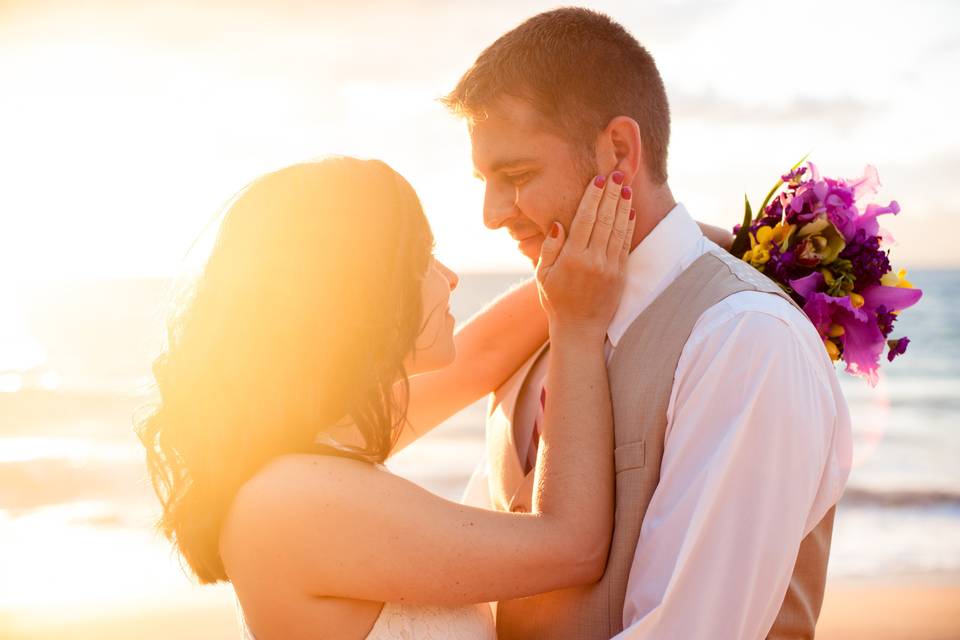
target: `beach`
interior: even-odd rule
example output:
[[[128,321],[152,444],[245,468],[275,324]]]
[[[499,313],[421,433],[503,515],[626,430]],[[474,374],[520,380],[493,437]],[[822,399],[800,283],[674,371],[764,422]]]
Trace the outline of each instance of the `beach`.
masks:
[[[865,580],[840,580],[828,582],[824,603],[817,629],[817,638],[821,640],[953,640],[960,638],[960,576],[954,574],[942,576],[903,577],[896,580],[881,578]]]
[[[952,575],[939,578],[906,578],[896,582],[885,580],[853,581],[845,580],[829,582],[816,637],[820,640],[955,640],[960,638],[960,576]],[[26,621],[20,629],[15,622],[0,620],[0,628],[6,640],[36,640],[69,637],[73,640],[167,640],[174,638],[189,640],[238,640],[240,636],[232,606],[225,591],[223,603],[204,607],[188,606],[128,612],[95,612],[64,621]]]

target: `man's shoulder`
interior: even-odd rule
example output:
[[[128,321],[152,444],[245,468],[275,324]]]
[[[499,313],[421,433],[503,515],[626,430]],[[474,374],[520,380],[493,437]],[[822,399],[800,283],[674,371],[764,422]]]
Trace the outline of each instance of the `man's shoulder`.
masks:
[[[726,323],[735,322],[746,324],[759,329],[764,328],[774,332],[786,332],[809,338],[818,336],[808,317],[791,302],[781,295],[765,291],[746,290],[733,293],[704,311],[694,328],[692,335],[709,333]]]
[[[783,296],[766,291],[746,290],[731,294],[716,304],[706,309],[700,319],[700,324],[706,324],[740,318],[765,324],[782,325],[786,327],[803,329],[812,325],[806,315]]]
[[[804,353],[810,365],[820,368],[830,368],[820,336],[807,316],[783,296],[761,291],[748,290],[734,293],[704,311],[693,329],[684,351],[694,350],[698,345],[709,343],[724,344],[726,349],[742,344],[744,348],[769,349],[771,353],[783,353],[787,345],[791,343]]]
[[[716,259],[724,265],[729,274],[737,279],[762,291],[773,292],[779,290],[778,285],[768,277],[747,263],[737,258],[710,241],[705,241],[704,246],[704,256],[709,256]]]

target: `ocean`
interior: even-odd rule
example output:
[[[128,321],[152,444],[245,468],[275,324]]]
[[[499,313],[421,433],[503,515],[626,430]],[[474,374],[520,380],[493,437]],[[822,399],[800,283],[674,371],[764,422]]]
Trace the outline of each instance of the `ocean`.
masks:
[[[133,432],[133,413],[146,402],[151,362],[161,343],[169,282],[162,280],[126,280],[0,287],[0,622],[24,616],[64,615],[87,608],[137,609],[146,601],[188,607],[227,602],[224,588],[199,588],[189,581],[167,544],[150,530],[158,510],[144,473],[140,446]],[[829,570],[831,578],[960,573],[960,304],[960,271],[915,271],[910,279],[925,292],[923,300],[898,321],[896,334],[911,337],[908,355],[884,367],[880,384],[876,388],[840,372],[842,385],[850,406],[855,432],[855,465],[837,516]],[[448,498],[457,499],[483,451],[483,402],[469,407],[391,461],[393,470]],[[451,304],[454,314],[463,321],[523,274],[464,274]]]

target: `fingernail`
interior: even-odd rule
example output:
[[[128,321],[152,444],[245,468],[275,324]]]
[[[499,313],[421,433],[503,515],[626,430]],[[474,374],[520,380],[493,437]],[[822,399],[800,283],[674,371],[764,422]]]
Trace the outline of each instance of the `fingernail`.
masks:
[[[635,209],[631,209],[629,215],[629,219],[630,221],[634,220],[634,219],[636,215],[636,211]]]
[[[621,191],[621,197],[624,199],[630,199],[632,196],[632,191],[631,187],[627,186],[624,186]]]
[[[606,180],[605,176],[599,175],[598,174],[595,178],[594,182],[595,186],[599,188],[603,188],[605,184]]]
[[[556,238],[559,236],[560,228],[560,223],[555,221],[552,225],[549,236],[552,238]]]
[[[624,173],[616,171],[611,174],[611,178],[615,184],[622,184],[624,177]]]

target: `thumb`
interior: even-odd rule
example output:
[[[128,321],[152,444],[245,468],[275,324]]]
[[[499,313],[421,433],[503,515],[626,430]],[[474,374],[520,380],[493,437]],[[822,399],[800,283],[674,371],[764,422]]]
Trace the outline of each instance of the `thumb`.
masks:
[[[552,225],[549,233],[542,243],[540,259],[538,265],[538,271],[551,267],[556,260],[563,246],[565,238],[565,231],[562,225],[555,220]]]

